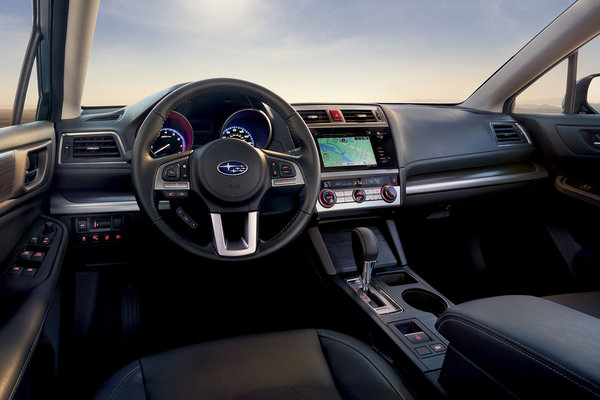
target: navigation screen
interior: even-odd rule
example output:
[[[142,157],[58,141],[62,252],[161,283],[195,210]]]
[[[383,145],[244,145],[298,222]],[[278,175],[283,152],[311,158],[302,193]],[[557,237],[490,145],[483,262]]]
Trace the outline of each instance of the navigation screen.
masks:
[[[377,165],[376,160],[371,143],[368,137],[364,136],[359,136],[355,137],[342,137],[318,138],[318,143],[323,161],[324,167],[366,166]]]

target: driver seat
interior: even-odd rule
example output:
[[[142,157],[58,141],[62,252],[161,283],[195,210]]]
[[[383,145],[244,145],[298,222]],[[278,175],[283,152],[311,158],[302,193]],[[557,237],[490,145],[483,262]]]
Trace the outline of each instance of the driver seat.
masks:
[[[96,395],[96,400],[199,399],[377,399],[410,399],[414,398],[390,364],[367,345],[349,336],[332,331],[312,329],[252,335],[197,344],[142,358],[125,366],[107,381]]]

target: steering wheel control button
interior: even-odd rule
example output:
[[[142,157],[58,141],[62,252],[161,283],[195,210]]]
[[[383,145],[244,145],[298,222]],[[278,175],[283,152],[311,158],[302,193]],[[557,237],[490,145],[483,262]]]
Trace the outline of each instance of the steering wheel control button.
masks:
[[[289,177],[293,177],[296,175],[294,167],[290,164],[281,162],[283,163],[280,163],[280,171],[281,177],[287,178]]]
[[[417,332],[413,333],[405,334],[405,336],[409,341],[410,343],[414,344],[418,344],[430,341],[429,337],[423,332]]]
[[[352,196],[353,200],[358,203],[362,203],[366,198],[366,194],[364,190],[360,189],[357,189],[353,191]]]
[[[90,241],[90,235],[86,234],[82,234],[78,236],[79,242],[81,244],[88,244]]]
[[[163,170],[162,176],[163,180],[168,181],[176,181],[180,180],[180,164],[176,163],[175,164],[171,164],[166,166]]]
[[[318,198],[321,205],[326,208],[330,208],[330,207],[334,206],[337,200],[336,194],[331,190],[327,189],[323,189],[320,193]]]
[[[381,196],[383,200],[389,203],[393,202],[396,200],[397,196],[397,192],[395,188],[393,186],[389,185],[384,185],[381,190]]]
[[[269,163],[270,167],[271,175],[272,178],[278,178],[282,175],[280,173],[279,164],[275,161],[271,160]]]
[[[193,229],[197,228],[198,225],[196,221],[195,221],[180,207],[179,206],[176,210],[176,214],[189,226]]]
[[[164,196],[166,199],[183,198],[187,198],[188,196],[188,191],[186,190],[169,190],[163,192]]]
[[[181,180],[188,181],[189,181],[189,163],[187,162],[182,162],[180,168],[180,174]]]

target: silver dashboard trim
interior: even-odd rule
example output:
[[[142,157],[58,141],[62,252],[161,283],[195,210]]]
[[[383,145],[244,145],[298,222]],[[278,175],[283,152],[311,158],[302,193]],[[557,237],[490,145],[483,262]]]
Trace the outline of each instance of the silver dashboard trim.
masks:
[[[454,190],[468,189],[480,187],[491,186],[529,181],[548,178],[548,174],[546,170],[533,162],[534,171],[476,178],[449,180],[441,180],[437,182],[422,184],[412,184],[409,182],[406,183],[406,195],[426,194]]]
[[[132,212],[139,212],[140,210],[137,202],[132,195],[132,200],[109,201],[99,202],[73,202],[67,199],[61,193],[53,193],[50,199],[50,213],[53,215],[66,215],[92,213],[109,213]]]

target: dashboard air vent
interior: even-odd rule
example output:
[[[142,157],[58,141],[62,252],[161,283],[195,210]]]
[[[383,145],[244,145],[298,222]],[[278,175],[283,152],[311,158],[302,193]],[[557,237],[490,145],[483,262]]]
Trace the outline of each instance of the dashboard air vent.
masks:
[[[378,122],[372,110],[354,110],[348,109],[346,110],[341,110],[342,113],[346,122],[352,123],[371,122]]]
[[[491,126],[496,138],[498,145],[507,145],[512,144],[527,143],[527,139],[522,130],[516,123],[492,123]]]
[[[114,135],[83,135],[73,137],[72,148],[72,156],[74,159],[93,158],[119,158],[120,156],[119,150]]]
[[[326,110],[302,110],[298,111],[300,115],[307,124],[330,123],[329,115]]]

